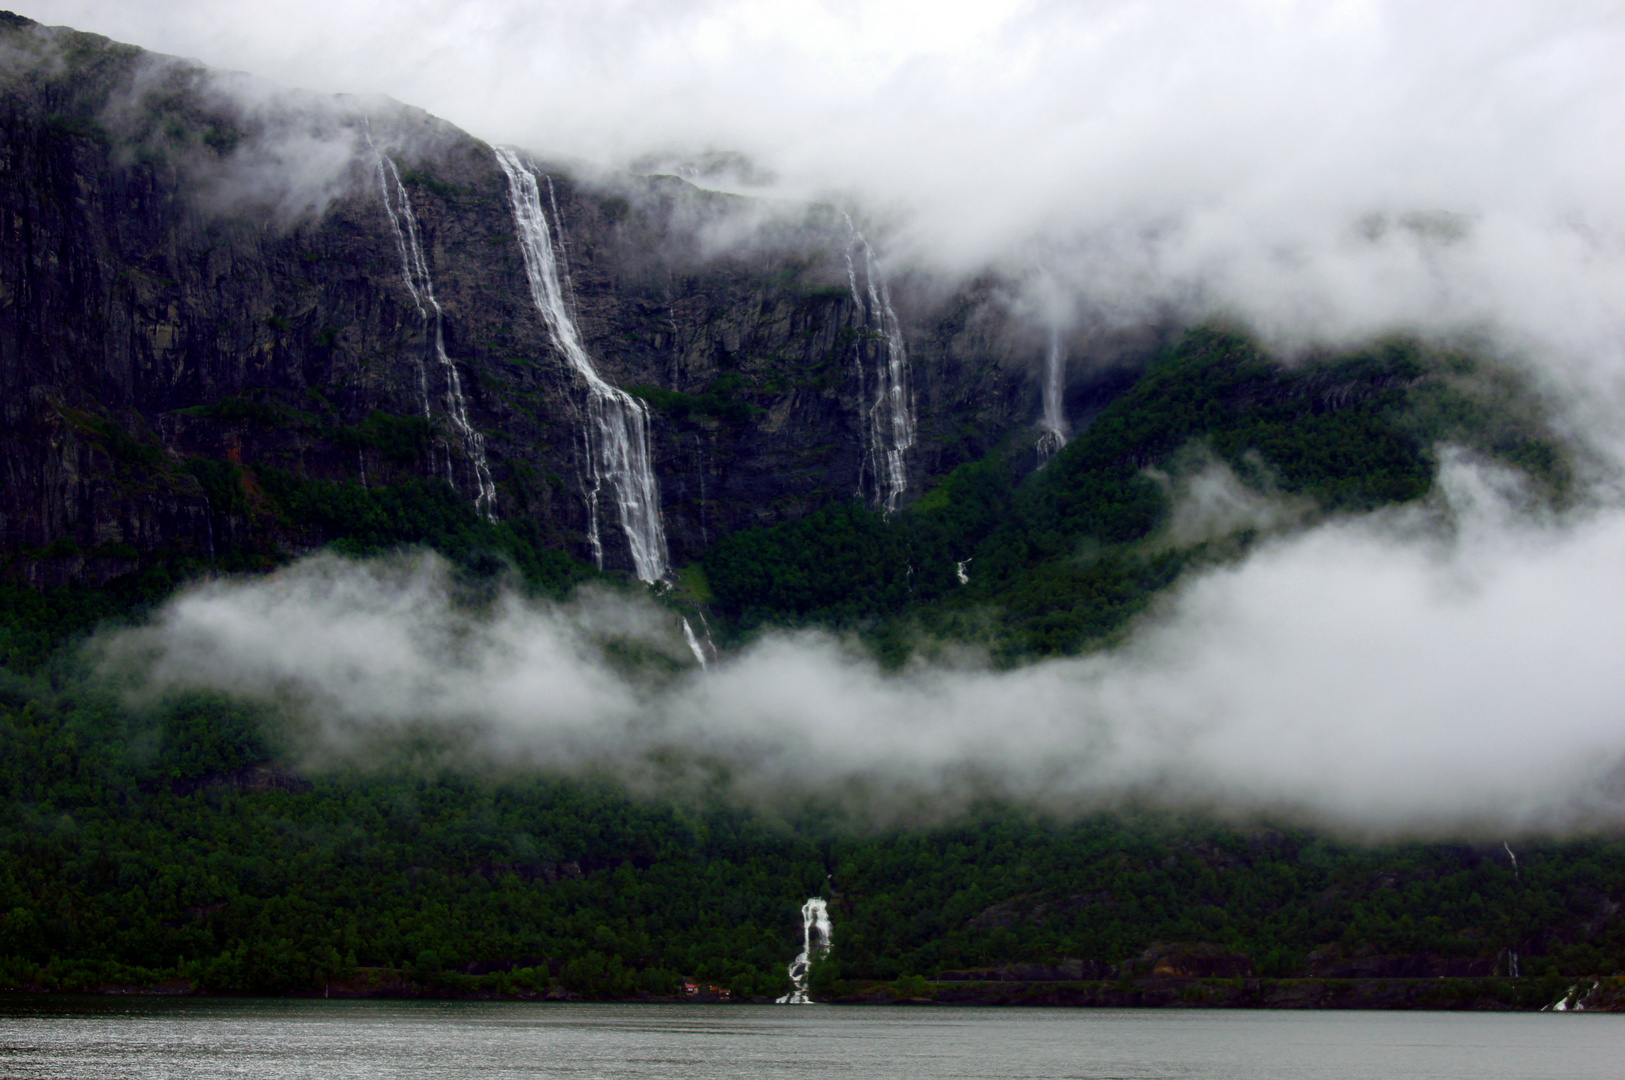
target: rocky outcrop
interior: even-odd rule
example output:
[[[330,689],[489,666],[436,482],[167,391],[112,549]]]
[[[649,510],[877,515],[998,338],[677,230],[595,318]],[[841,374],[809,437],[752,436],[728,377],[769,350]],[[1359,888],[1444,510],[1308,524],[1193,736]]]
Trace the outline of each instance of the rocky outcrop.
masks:
[[[1219,945],[1204,943],[1182,944],[1154,943],[1134,963],[1135,969],[1156,977],[1193,978],[1247,978],[1253,976],[1253,964],[1249,958]]]
[[[295,550],[324,538],[284,516],[255,477],[265,470],[374,487],[409,478],[444,480],[472,502],[479,480],[462,421],[483,438],[498,518],[535,522],[550,544],[587,556],[582,384],[555,347],[530,297],[503,175],[489,146],[443,122],[390,101],[294,95],[75,32],[7,17],[0,34],[0,547],[32,581],[111,577],[157,551],[213,557],[226,550]],[[681,566],[726,531],[790,518],[864,490],[865,367],[879,362],[886,343],[867,328],[846,280],[847,225],[831,210],[763,208],[668,177],[613,174],[540,162],[573,314],[602,377],[650,402],[653,454],[673,563]],[[1040,344],[1016,333],[992,278],[949,292],[902,274],[890,283],[912,365],[919,438],[906,455],[912,496],[934,476],[1030,428],[1038,413]],[[430,326],[402,271],[403,242],[385,204],[384,168],[399,179],[440,308],[447,366],[436,361]],[[624,569],[630,563],[611,512],[604,521],[605,562]],[[1087,403],[1094,384],[1080,378],[1068,392]]]

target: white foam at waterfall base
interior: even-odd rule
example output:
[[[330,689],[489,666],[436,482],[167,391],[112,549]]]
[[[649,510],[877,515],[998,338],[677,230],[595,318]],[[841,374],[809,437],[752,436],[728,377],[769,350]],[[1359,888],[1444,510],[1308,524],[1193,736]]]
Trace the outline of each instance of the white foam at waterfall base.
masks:
[[[432,279],[423,254],[416,217],[407,192],[392,160],[380,153],[377,158],[384,205],[392,226],[401,258],[405,284],[425,322],[425,332],[446,380],[445,400],[449,417],[473,469],[477,491],[474,501],[475,512],[488,520],[495,520],[496,492],[485,452],[483,435],[473,428],[469,420],[459,372],[444,348],[443,313],[434,293]],[[429,416],[426,372],[420,360],[418,366],[420,403],[425,417]],[[457,486],[448,447],[446,466],[447,481]],[[390,201],[393,186],[395,202]]]
[[[865,410],[866,455],[874,475],[876,503],[888,513],[894,510],[907,488],[906,453],[916,442],[916,428],[907,354],[900,324],[891,303],[889,287],[871,246],[847,217],[852,239],[846,251],[846,265],[859,328],[868,329],[872,318],[886,345],[885,354],[876,365],[874,401]],[[864,338],[860,336],[854,347],[861,398],[868,378],[863,366]],[[864,257],[864,289],[860,292],[853,251],[861,246]]]
[[[539,184],[533,171],[510,148],[498,147],[495,155],[507,178],[512,209],[532,297],[553,342],[585,385],[587,422],[583,431],[589,473],[585,481],[590,533],[596,559],[602,567],[602,548],[598,540],[598,494],[607,479],[617,506],[638,579],[648,582],[663,580],[668,572],[668,557],[650,446],[646,408],[637,399],[605,381],[597,372],[566,304],[550,229],[541,205]]]
[[[815,897],[808,899],[801,909],[804,929],[803,949],[787,968],[793,990],[776,1001],[780,1004],[812,1004],[812,1000],[808,995],[808,979],[812,963],[826,955],[832,944],[832,925],[828,915],[827,904],[822,898]]]

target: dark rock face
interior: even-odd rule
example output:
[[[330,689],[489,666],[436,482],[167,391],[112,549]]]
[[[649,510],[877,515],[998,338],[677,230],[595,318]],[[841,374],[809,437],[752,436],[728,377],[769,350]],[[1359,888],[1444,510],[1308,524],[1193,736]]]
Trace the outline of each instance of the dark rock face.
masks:
[[[274,467],[319,480],[376,484],[439,476],[472,501],[477,482],[449,382],[402,269],[402,250],[384,203],[380,154],[396,167],[414,215],[470,426],[484,436],[499,518],[535,520],[554,545],[587,556],[582,384],[559,353],[531,299],[503,176],[489,147],[448,125],[393,103],[278,94],[96,37],[10,20],[0,32],[0,545],[32,581],[109,577],[151,551],[294,550],[323,539],[283,521],[255,484],[256,471]],[[846,226],[828,212],[741,229],[760,208],[668,178],[580,173],[544,165],[558,252],[578,326],[602,377],[651,401],[653,454],[673,564],[683,565],[724,532],[790,518],[865,490],[865,367],[879,363],[886,343],[866,331],[846,282]],[[891,283],[911,359],[919,438],[906,457],[911,497],[937,475],[1028,429],[1038,414],[1037,345],[1016,334],[992,279],[943,295],[904,276]],[[243,500],[210,500],[202,460],[243,468]],[[606,565],[630,566],[612,507],[601,520]],[[372,437],[427,418],[416,442]]]

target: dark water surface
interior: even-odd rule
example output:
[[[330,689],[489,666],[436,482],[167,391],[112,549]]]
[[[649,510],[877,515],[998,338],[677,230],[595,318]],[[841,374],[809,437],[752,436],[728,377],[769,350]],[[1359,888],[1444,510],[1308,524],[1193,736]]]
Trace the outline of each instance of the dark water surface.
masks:
[[[1406,1080],[1412,1078],[1616,1080],[1625,1075],[1625,1015],[1010,1009],[569,1004],[27,997],[0,997],[0,1078],[472,1078],[901,1078],[1213,1078],[1217,1080]]]

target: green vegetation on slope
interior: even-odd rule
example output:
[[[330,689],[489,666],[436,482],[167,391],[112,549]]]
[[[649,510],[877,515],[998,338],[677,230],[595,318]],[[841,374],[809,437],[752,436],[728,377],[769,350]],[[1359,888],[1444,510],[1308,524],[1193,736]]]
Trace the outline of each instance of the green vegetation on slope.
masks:
[[[580,582],[603,578],[597,570],[550,546],[536,522],[526,519],[486,522],[444,480],[410,480],[368,488],[358,484],[316,480],[267,465],[249,472],[233,463],[194,458],[181,468],[200,483],[215,508],[250,508],[249,482],[254,486],[253,509],[284,530],[298,533],[350,556],[369,556],[406,548],[429,547],[446,557],[465,577],[484,580],[507,576],[534,595],[562,597]],[[289,559],[288,552],[262,547],[231,548],[223,537],[216,560],[159,550],[128,555],[138,568],[97,587],[75,583],[42,592],[18,583],[0,580],[0,666],[22,674],[34,670],[65,642],[105,622],[138,619],[187,581],[211,572],[267,569]]]
[[[179,976],[214,990],[307,991],[364,965],[395,967],[455,985],[459,970],[535,968],[516,989],[547,989],[554,977],[576,992],[600,997],[672,991],[678,970],[733,984],[744,994],[776,992],[800,896],[820,885],[825,874],[812,846],[739,812],[681,813],[670,806],[637,802],[603,784],[539,779],[487,782],[447,774],[337,772],[306,782],[262,766],[275,739],[252,710],[211,698],[187,698],[143,718],[96,694],[53,695],[12,679],[0,707],[0,830],[0,981],[70,988]]]
[[[718,605],[741,631],[764,624],[853,626],[870,630],[891,659],[901,658],[904,631],[912,625],[930,635],[982,638],[1007,660],[1071,652],[1099,643],[1141,611],[1186,569],[1245,550],[1250,534],[1178,547],[1155,541],[1172,508],[1167,485],[1150,472],[1198,446],[1263,492],[1309,500],[1322,513],[1362,511],[1421,498],[1434,483],[1436,443],[1453,442],[1521,468],[1550,496],[1561,496],[1567,484],[1564,455],[1517,401],[1516,392],[1460,355],[1431,353],[1405,341],[1387,343],[1360,353],[1281,367],[1242,336],[1218,328],[1189,332],[1043,469],[1021,479],[998,458],[962,466],[907,510],[888,517],[860,505],[829,507],[796,522],[734,534],[712,545],[702,562]]]
[[[1155,942],[1197,942],[1246,957],[1266,977],[1333,971],[1342,962],[1502,973],[1515,949],[1527,974],[1552,977],[1625,967],[1625,928],[1611,913],[1625,893],[1625,848],[1608,839],[1519,844],[1519,876],[1495,846],[1342,843],[1301,831],[1124,812],[1060,821],[1026,809],[986,805],[944,824],[876,832],[818,805],[761,814],[703,796],[679,801],[631,797],[613,782],[516,771],[493,777],[422,763],[409,747],[365,770],[338,766],[292,774],[300,735],[286,720],[239,702],[198,695],[135,707],[91,676],[71,642],[103,618],[135,617],[205,565],[156,561],[103,589],[5,587],[0,609],[0,984],[69,989],[180,978],[212,991],[303,992],[386,968],[445,991],[625,996],[670,992],[681,974],[754,996],[782,993],[806,895],[831,894],[839,949],[815,976],[829,994],[866,979],[919,987],[919,976],[1073,958],[1134,974],[1138,957]],[[738,534],[716,544],[681,591],[699,597],[702,579],[738,632],[773,622],[857,627],[900,656],[906,630],[985,637],[1009,659],[1074,651],[1107,638],[1188,568],[1244,551],[1246,536],[1178,547],[1158,540],[1171,509],[1167,486],[1147,469],[1171,470],[1194,443],[1255,486],[1308,500],[1319,513],[1358,511],[1424,496],[1434,481],[1433,444],[1449,440],[1517,465],[1554,497],[1564,490],[1563,456],[1515,406],[1510,390],[1462,359],[1396,345],[1282,370],[1235,334],[1193,332],[1042,470],[1021,479],[999,458],[960,467],[908,510],[887,518],[860,507],[834,505],[788,525]],[[362,487],[200,459],[179,467],[220,507],[253,514],[356,555],[426,544],[478,577],[516,567],[531,588],[559,596],[589,574],[524,524],[483,522],[441,481]],[[373,418],[356,429],[367,446],[411,455],[425,433],[394,418]],[[140,443],[104,433],[133,463],[143,460]]]
[[[1070,957],[1118,966],[1158,941],[1204,941],[1247,956],[1262,975],[1299,975],[1320,958],[1410,954],[1504,971],[1503,949],[1519,949],[1527,975],[1608,971],[1625,964],[1625,926],[1606,916],[1625,883],[1625,847],[1600,841],[1519,845],[1519,876],[1499,848],[1408,844],[1366,848],[1299,833],[1123,813],[1067,822],[991,805],[943,826],[867,833],[810,809],[789,822],[726,806],[636,799],[608,783],[522,775],[488,778],[411,767],[323,771],[301,780],[265,764],[287,735],[252,708],[195,695],[140,714],[97,692],[8,676],[0,697],[0,984],[76,988],[181,977],[209,990],[310,991],[369,967],[393,968],[445,989],[619,996],[669,992],[684,974],[755,996],[783,992],[783,965],[797,950],[802,898],[833,887],[838,951],[819,974],[826,986]]]

